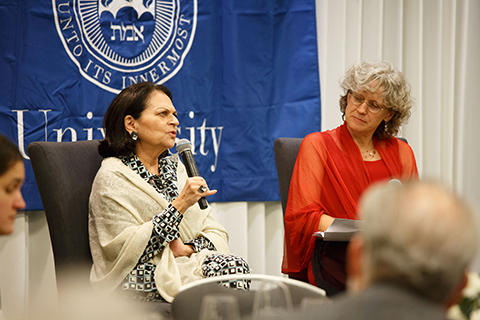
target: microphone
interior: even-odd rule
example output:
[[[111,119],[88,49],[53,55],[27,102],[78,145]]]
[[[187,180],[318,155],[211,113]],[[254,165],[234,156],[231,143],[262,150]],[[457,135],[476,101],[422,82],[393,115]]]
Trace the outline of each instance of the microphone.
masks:
[[[191,150],[191,142],[187,139],[179,139],[177,143],[176,149],[178,153],[180,153],[183,163],[186,168],[188,177],[193,177],[200,176]],[[201,197],[198,202],[201,209],[205,209],[208,207],[208,203],[205,197]]]

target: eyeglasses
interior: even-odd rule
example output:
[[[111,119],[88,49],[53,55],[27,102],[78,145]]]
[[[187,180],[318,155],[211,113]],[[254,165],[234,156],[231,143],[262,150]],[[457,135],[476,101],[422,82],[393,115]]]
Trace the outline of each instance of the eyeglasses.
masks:
[[[373,113],[377,113],[384,110],[386,108],[384,107],[379,106],[377,102],[369,100],[370,101],[366,101],[368,110]],[[358,106],[362,105],[365,101],[365,99],[362,95],[355,92],[350,92],[351,100],[352,101],[354,105]]]

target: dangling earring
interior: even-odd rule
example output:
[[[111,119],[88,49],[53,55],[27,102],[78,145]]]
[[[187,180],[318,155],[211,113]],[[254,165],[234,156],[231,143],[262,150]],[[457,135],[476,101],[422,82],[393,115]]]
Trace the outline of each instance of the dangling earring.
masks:
[[[138,133],[136,131],[132,131],[130,134],[130,135],[132,139],[132,140],[136,141],[138,138]]]

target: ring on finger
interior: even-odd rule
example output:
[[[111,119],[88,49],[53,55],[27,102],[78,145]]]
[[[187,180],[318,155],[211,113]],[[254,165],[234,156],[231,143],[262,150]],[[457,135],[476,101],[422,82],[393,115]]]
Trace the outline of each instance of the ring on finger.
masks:
[[[203,185],[201,185],[198,189],[198,190],[200,193],[204,193],[207,189],[207,187]]]

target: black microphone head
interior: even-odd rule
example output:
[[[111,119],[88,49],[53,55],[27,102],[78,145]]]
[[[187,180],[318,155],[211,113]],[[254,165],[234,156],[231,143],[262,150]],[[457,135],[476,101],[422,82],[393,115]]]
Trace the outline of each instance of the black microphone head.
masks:
[[[185,151],[193,149],[192,148],[190,141],[187,139],[179,139],[176,144],[177,145],[176,148],[177,152],[182,153]]]

